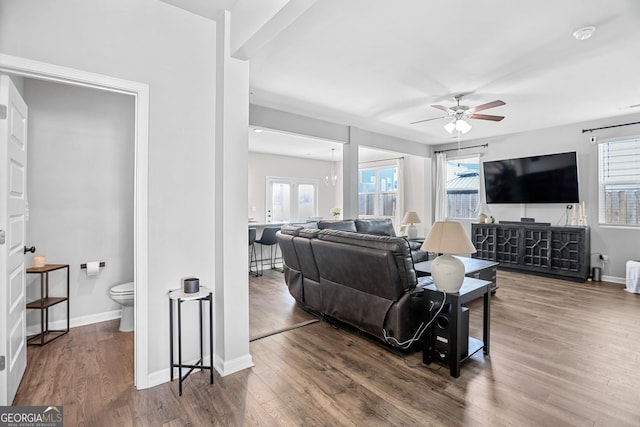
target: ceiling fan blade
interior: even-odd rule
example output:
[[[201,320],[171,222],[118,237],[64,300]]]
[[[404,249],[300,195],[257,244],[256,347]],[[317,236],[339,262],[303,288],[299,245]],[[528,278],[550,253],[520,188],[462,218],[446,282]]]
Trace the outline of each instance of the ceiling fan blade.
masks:
[[[500,121],[504,119],[504,116],[491,115],[483,114],[472,114],[468,116],[468,117],[472,119],[479,119],[495,121]]]
[[[445,112],[449,114],[453,114],[454,112],[455,111],[451,109],[443,106],[441,105],[431,105],[431,107],[436,108]]]
[[[440,116],[442,117],[437,117],[421,120],[412,122],[409,124],[414,124],[431,121],[441,119],[449,116]]]
[[[468,112],[473,113],[484,110],[504,105],[506,103],[500,100],[497,100],[495,101],[469,108]]]

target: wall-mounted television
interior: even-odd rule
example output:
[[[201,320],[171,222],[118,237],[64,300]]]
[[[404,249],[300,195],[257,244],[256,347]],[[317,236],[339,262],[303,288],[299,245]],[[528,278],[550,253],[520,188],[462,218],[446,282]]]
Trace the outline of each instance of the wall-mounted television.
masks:
[[[579,203],[577,159],[576,152],[561,153],[519,158],[483,162],[483,171],[487,203]]]

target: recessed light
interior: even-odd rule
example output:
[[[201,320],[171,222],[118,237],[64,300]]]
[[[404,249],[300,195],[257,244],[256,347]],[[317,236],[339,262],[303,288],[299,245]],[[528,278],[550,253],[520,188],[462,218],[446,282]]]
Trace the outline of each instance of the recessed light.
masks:
[[[586,40],[590,38],[594,33],[597,27],[593,26],[586,26],[588,27],[581,28],[575,31],[574,30],[573,36],[578,40]]]

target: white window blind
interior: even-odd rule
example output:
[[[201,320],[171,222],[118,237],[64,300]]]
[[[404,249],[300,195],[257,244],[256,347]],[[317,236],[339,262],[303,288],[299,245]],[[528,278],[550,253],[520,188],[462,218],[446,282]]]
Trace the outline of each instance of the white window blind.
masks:
[[[607,141],[599,144],[599,220],[600,224],[640,226],[640,136],[631,138]]]

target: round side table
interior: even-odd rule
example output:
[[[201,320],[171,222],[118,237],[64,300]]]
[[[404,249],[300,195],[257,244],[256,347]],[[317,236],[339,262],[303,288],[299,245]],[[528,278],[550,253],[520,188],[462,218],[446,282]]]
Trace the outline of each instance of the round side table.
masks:
[[[170,360],[171,382],[174,378],[174,368],[178,367],[179,391],[179,395],[182,396],[182,383],[191,373],[195,369],[210,369],[210,384],[214,384],[213,361],[213,299],[211,290],[201,286],[198,293],[185,293],[182,289],[174,290],[169,292],[170,323]],[[183,303],[188,301],[199,301],[200,321],[200,359],[193,365],[187,364],[183,364],[182,357],[182,336],[181,331],[182,327],[181,312],[181,307]],[[209,302],[209,348],[210,361],[209,366],[204,366],[204,346],[203,342],[204,330],[204,323],[203,306],[206,300]],[[177,329],[178,341],[178,363],[174,363],[174,305],[177,305],[177,319],[178,325]],[[186,374],[182,375],[182,368],[190,368]]]

